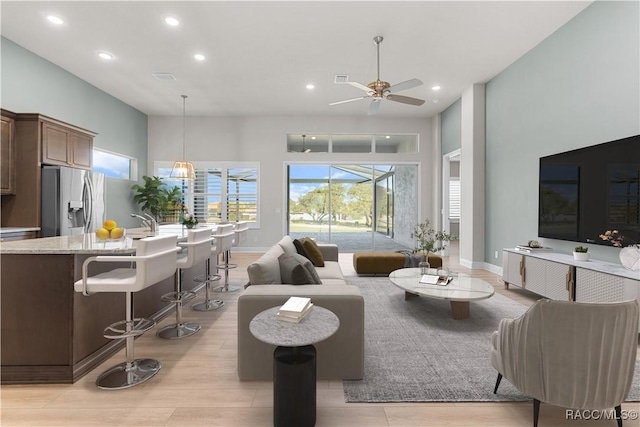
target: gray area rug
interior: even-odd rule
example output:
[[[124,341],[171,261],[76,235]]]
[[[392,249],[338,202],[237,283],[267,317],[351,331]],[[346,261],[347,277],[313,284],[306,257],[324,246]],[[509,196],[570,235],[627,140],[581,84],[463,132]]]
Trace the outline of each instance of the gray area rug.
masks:
[[[497,394],[493,394],[497,373],[490,363],[491,333],[497,329],[500,319],[518,317],[527,310],[525,306],[499,294],[485,300],[471,303],[471,315],[468,319],[456,320],[451,318],[450,302],[424,298],[414,298],[404,301],[404,291],[396,287],[385,277],[347,277],[347,282],[360,288],[365,300],[365,371],[363,381],[343,381],[346,402],[438,402],[461,401],[523,401],[530,400],[507,381],[503,379]],[[633,385],[627,401],[640,401],[640,363],[637,363]]]

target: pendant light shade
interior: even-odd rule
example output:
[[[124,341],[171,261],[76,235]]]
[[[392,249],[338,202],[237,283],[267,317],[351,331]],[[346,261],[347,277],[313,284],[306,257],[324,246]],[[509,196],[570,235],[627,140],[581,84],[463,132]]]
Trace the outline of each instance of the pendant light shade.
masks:
[[[170,174],[170,178],[179,179],[195,179],[195,172],[194,167],[192,163],[186,160],[186,101],[187,95],[181,95],[183,99],[183,151],[182,160],[176,161],[174,163],[172,170]]]

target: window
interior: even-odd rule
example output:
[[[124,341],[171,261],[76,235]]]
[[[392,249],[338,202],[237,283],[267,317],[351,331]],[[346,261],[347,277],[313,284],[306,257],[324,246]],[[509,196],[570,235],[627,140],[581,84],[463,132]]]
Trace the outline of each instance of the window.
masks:
[[[93,166],[92,171],[101,172],[110,177],[120,179],[137,181],[137,159],[125,155],[97,148],[93,148]]]
[[[449,219],[460,221],[461,192],[460,191],[460,182],[459,178],[455,178],[451,177],[449,184]]]
[[[174,179],[169,178],[172,166],[172,162],[155,162],[156,172],[170,187],[176,186],[181,189],[183,196],[183,202],[187,210],[198,218],[199,222],[208,222],[215,223],[231,221],[248,221],[250,226],[259,227],[259,199],[258,195],[259,183],[259,164],[255,162],[225,163],[201,162],[193,162],[197,179],[193,181]]]
[[[320,153],[382,153],[395,154],[418,153],[418,134],[314,134],[310,133],[308,134],[286,134],[287,151],[298,153]]]

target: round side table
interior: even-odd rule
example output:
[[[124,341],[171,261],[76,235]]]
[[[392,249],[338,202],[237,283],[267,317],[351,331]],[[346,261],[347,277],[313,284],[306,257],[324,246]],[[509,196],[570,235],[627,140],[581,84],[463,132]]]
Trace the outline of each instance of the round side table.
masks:
[[[340,323],[338,317],[332,312],[322,307],[314,306],[309,314],[297,324],[278,320],[276,316],[280,306],[276,306],[261,312],[254,317],[250,323],[250,331],[258,339],[266,343],[278,346],[274,351],[274,426],[279,427],[291,426],[304,427],[315,427],[316,415],[316,351],[313,344],[327,339],[337,331]]]

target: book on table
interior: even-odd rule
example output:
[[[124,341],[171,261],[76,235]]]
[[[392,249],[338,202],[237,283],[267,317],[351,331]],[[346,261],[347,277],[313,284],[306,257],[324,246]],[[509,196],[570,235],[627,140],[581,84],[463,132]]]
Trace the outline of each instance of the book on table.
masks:
[[[423,284],[442,285],[443,286],[448,284],[452,279],[451,276],[425,274],[420,277],[419,283]]]
[[[296,323],[306,317],[313,307],[310,298],[302,297],[290,297],[285,304],[281,306],[276,316],[280,320],[292,322]]]

